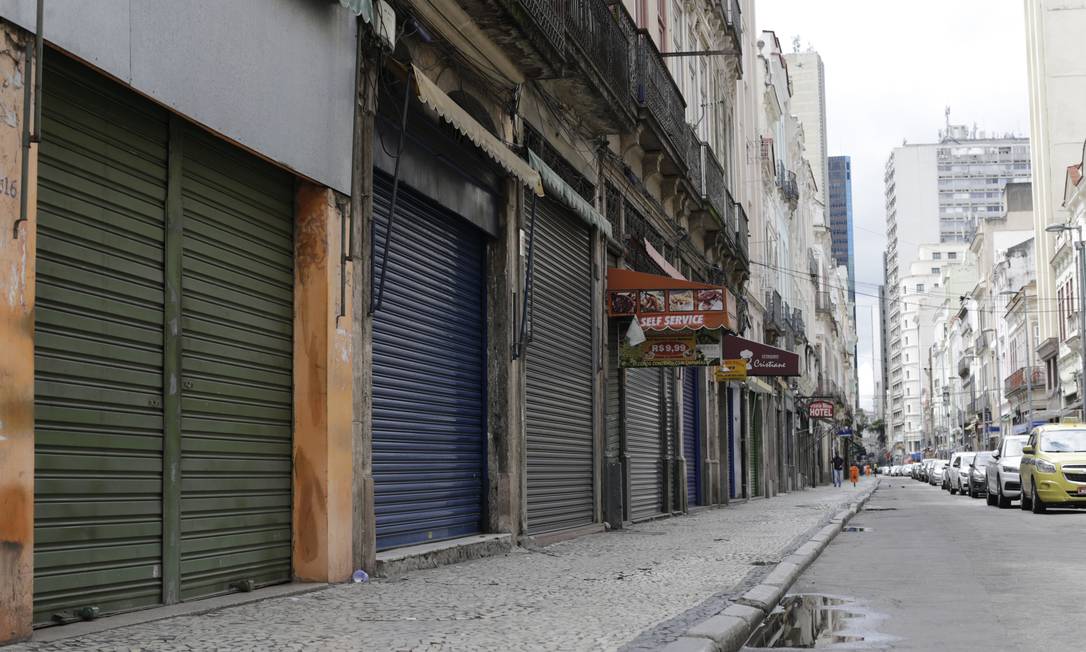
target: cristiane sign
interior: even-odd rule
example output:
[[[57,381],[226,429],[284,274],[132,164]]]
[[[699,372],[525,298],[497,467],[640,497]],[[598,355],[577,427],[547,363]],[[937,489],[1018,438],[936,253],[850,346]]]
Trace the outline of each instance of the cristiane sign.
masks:
[[[731,335],[725,335],[723,339],[723,359],[743,359],[747,361],[747,376],[776,376],[789,377],[800,376],[799,355],[785,350]]]

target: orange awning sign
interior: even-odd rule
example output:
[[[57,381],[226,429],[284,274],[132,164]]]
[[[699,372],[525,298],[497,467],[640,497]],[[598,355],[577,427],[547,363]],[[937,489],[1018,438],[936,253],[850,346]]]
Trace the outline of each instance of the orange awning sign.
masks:
[[[723,328],[733,329],[733,322],[728,312],[729,300],[728,292],[724,287],[663,276],[613,268],[608,270],[608,315],[612,317],[635,317],[641,329],[645,331],[696,331],[706,329],[715,330]]]

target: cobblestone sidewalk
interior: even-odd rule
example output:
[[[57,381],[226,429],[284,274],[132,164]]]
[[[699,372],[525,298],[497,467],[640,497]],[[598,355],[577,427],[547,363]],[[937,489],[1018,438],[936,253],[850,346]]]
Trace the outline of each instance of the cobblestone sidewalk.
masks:
[[[299,596],[278,598],[199,615],[176,617],[53,642],[15,645],[7,651],[114,650],[226,650],[558,650],[653,649],[669,642],[693,624],[719,610],[725,601],[756,581],[844,505],[866,492],[870,479],[857,488],[819,488],[640,525],[627,530],[583,537],[533,552],[518,549],[510,554],[414,573],[402,578],[336,586]]]

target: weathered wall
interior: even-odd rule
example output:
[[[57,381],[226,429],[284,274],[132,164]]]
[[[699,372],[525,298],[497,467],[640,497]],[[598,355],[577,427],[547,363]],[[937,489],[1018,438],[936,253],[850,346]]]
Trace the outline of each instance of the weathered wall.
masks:
[[[173,110],[282,165],[341,192],[349,194],[356,21],[338,2],[303,0],[139,0],[68,0],[45,3],[45,36],[48,42],[69,52]],[[0,16],[30,31],[36,28],[36,0],[0,0]]]
[[[0,644],[28,637],[31,633],[32,593],[34,458],[33,404],[34,370],[33,364],[36,171],[36,146],[30,150],[29,175],[22,179],[23,138],[24,66],[23,38],[18,29],[0,22],[0,171],[5,191],[0,196],[0,367]],[[23,192],[27,193],[28,221],[15,228]]]
[[[294,352],[293,537],[293,573],[300,580],[330,582],[346,581],[352,572],[352,485],[353,463],[352,427],[353,409],[352,387],[351,270],[342,264],[345,213],[338,207],[334,191],[303,182],[296,192],[296,235]]]

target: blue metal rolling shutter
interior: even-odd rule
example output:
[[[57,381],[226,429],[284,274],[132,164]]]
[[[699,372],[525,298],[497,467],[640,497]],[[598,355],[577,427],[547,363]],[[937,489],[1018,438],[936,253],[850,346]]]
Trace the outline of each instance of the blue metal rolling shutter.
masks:
[[[382,307],[375,315],[373,337],[373,469],[378,550],[464,536],[482,531],[485,443],[485,245],[482,233],[465,221],[401,184],[397,204],[397,222],[388,261]],[[376,172],[374,214],[379,226],[375,250],[380,252],[391,193],[391,181]]]
[[[698,409],[699,405],[697,375],[700,369],[694,368],[684,368],[683,393],[683,442],[686,465],[686,491],[689,506],[697,506],[700,502],[700,459]]]
[[[527,353],[526,376],[527,482],[527,523],[529,533],[548,532],[591,524],[594,518],[592,317],[590,233],[582,221],[561,205],[549,200],[539,200],[537,208],[531,317],[531,342]]]

